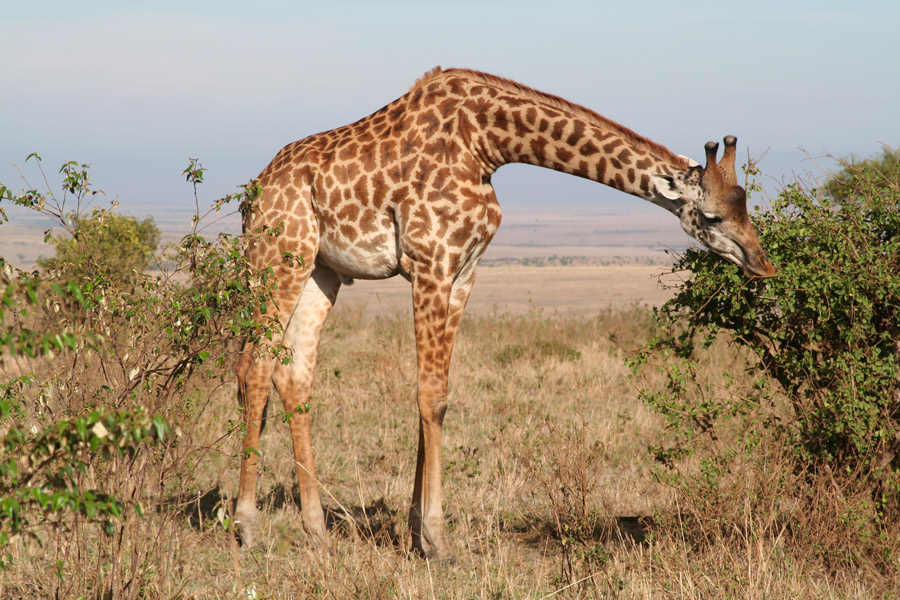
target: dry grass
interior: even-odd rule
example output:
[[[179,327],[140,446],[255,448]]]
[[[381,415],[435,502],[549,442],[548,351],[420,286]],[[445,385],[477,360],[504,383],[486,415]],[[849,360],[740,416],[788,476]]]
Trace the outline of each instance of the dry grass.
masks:
[[[149,508],[144,518],[126,521],[112,541],[81,522],[41,535],[42,545],[22,538],[12,545],[13,567],[0,575],[0,598],[71,597],[104,598],[110,577],[121,577],[122,596],[156,598],[867,598],[885,592],[883,582],[853,569],[827,569],[795,550],[777,528],[764,528],[753,514],[728,525],[735,533],[699,544],[678,535],[677,519],[693,514],[670,489],[654,481],[647,446],[663,435],[661,422],[641,403],[624,362],[624,352],[638,346],[652,329],[647,312],[640,308],[609,311],[588,317],[496,314],[467,318],[457,342],[443,448],[445,508],[456,560],[438,565],[410,556],[406,519],[415,465],[416,427],[413,336],[408,314],[369,316],[361,305],[339,304],[323,339],[312,406],[314,444],[333,545],[331,554],[307,545],[300,530],[291,450],[276,398],[270,403],[268,425],[262,437],[260,530],[267,547],[261,553],[242,550],[224,525],[237,487],[237,433],[219,439],[238,416],[233,383],[217,390],[190,430],[192,444],[210,449],[180,463],[177,476],[155,477],[152,463],[141,466],[148,489],[135,491]],[[710,355],[709,370],[739,359]]]

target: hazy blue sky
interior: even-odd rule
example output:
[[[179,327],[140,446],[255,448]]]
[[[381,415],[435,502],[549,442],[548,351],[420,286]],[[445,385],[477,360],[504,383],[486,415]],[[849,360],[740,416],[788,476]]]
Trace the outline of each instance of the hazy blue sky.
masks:
[[[203,195],[210,200],[253,178],[285,143],[359,119],[404,93],[416,78],[435,65],[469,67],[498,74],[581,103],[683,154],[700,159],[705,141],[737,134],[741,157],[769,151],[762,170],[774,180],[817,169],[798,152],[873,155],[883,143],[900,146],[900,1],[874,1],[637,2],[492,0],[480,1],[372,0],[268,1],[0,1],[0,79],[0,181],[16,189],[22,185],[12,164],[22,165],[27,154],[38,151],[50,173],[70,159],[91,163],[95,185],[117,196],[126,212],[149,215],[164,207],[193,205],[190,190],[179,173],[190,157],[199,157],[209,170]],[[601,186],[536,168],[516,165],[502,168],[494,179],[505,213],[556,205],[561,210],[659,210]]]

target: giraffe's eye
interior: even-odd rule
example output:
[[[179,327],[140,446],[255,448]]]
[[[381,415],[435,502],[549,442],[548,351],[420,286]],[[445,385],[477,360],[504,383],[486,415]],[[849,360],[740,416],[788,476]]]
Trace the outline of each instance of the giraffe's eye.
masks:
[[[707,213],[703,213],[704,219],[710,224],[714,224],[721,223],[723,219],[719,216],[713,214]]]

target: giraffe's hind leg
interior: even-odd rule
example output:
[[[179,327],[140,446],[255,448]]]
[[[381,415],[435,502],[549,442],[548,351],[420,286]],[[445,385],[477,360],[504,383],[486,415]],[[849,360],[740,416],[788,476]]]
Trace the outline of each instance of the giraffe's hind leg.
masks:
[[[246,256],[251,266],[260,270],[268,268],[277,284],[265,309],[255,311],[254,320],[276,319],[286,328],[310,277],[318,248],[318,225],[310,203],[311,194],[308,188],[301,191],[299,201],[288,202],[284,190],[268,179],[264,172],[259,181],[266,191],[255,203],[245,222],[245,231],[252,235]],[[243,544],[249,548],[259,545],[256,498],[260,435],[263,415],[277,361],[267,348],[281,343],[283,336],[275,334],[270,340],[254,344],[247,342],[236,364],[239,402],[243,410],[245,435],[242,445],[239,486],[235,518]],[[287,253],[304,258],[304,264],[281,260]],[[280,205],[283,210],[275,210]]]
[[[242,408],[245,436],[243,441],[240,468],[240,478],[235,518],[242,542],[245,547],[256,547],[260,544],[257,523],[256,491],[258,474],[259,444],[263,416],[276,369],[276,360],[268,350],[268,346],[263,344],[255,345],[247,342],[239,358],[236,369],[239,401]],[[273,299],[274,313],[282,324],[289,323],[294,306],[298,304],[299,294],[288,295],[279,292]],[[274,336],[270,343],[275,345],[283,341],[290,344],[286,334],[289,327],[285,327],[284,336]],[[300,275],[304,284],[310,277],[309,269],[304,269],[305,273]],[[296,426],[291,422],[292,433]],[[258,314],[257,319],[263,318]]]
[[[310,431],[310,397],[319,341],[323,325],[335,301],[341,282],[337,274],[327,267],[317,265],[300,298],[284,334],[285,342],[293,348],[293,361],[286,365],[280,363],[275,366],[273,378],[277,390],[282,399],[290,428],[301,497],[301,516],[304,530],[320,543],[325,543],[325,523],[315,471]]]
[[[238,497],[235,515],[235,519],[242,542],[247,547],[256,547],[259,540],[257,522],[256,489],[259,440],[263,415],[271,382],[271,376],[275,361],[267,358],[256,358],[257,349],[250,344],[246,344],[239,358],[236,371],[238,383],[238,398],[243,411],[245,432],[242,448]]]

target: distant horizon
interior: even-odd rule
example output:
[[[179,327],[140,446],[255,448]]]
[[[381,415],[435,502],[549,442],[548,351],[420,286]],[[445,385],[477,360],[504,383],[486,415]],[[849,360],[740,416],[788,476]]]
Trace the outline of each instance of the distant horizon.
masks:
[[[682,231],[677,218],[658,207],[646,203],[650,211],[583,210],[584,208],[555,204],[555,209],[529,210],[518,207],[505,211],[501,225],[485,256],[488,262],[506,259],[547,258],[554,255],[595,260],[601,257],[658,257],[667,249],[681,251],[696,243]],[[3,205],[11,222],[0,225],[0,255],[19,268],[32,268],[38,258],[53,255],[52,246],[43,243],[44,233],[49,228],[59,235],[63,231],[51,218],[23,208]],[[132,214],[126,211],[116,211],[142,220],[150,216],[161,232],[163,243],[177,243],[185,235],[191,232],[193,206],[175,207],[157,207],[153,214]],[[221,233],[240,234],[240,219],[236,211],[226,211],[212,215],[200,225],[199,233],[211,239]],[[101,199],[90,208],[107,208],[108,200]]]

